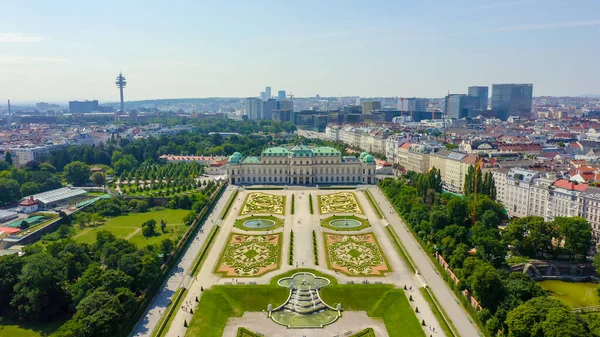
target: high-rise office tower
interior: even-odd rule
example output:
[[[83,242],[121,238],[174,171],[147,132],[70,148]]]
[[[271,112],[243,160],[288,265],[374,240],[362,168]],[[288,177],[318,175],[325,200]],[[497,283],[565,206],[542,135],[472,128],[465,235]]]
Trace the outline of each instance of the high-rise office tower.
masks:
[[[479,101],[479,105],[478,108],[483,110],[487,109],[489,93],[488,88],[487,86],[472,86],[468,88],[468,96],[474,97],[478,97]]]
[[[469,112],[475,109],[480,109],[479,107],[481,103],[479,97],[462,94],[450,94],[446,99],[446,113],[447,117],[454,119],[461,119],[469,116]]]
[[[260,108],[261,100],[256,98],[247,98],[245,104],[245,108],[246,116],[247,114],[249,120],[256,120],[260,119]]]
[[[362,104],[362,114],[371,114],[371,112],[376,110],[380,110],[382,106],[380,101],[364,101]]]
[[[496,111],[497,117],[502,120],[506,120],[511,116],[517,116],[527,118],[531,116],[533,89],[533,84],[492,84],[492,109]]]
[[[272,97],[271,94],[271,88],[272,87],[268,86],[266,88],[265,86],[265,91],[266,99],[270,99]]]
[[[278,93],[278,99],[281,100],[285,100],[286,98],[286,91],[284,90],[279,90]]]

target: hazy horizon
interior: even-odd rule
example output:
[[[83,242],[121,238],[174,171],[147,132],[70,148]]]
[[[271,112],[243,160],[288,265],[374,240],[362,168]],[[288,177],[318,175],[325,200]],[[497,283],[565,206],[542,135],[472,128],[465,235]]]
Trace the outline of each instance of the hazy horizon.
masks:
[[[286,3],[270,2],[198,4],[145,1],[86,3],[52,3],[35,0],[27,2],[7,2],[0,13],[0,104],[26,102],[63,102],[86,99],[112,103],[118,100],[118,91],[114,84],[115,78],[121,70],[129,83],[124,92],[126,101],[150,99],[208,97],[255,97],[266,86],[271,86],[274,96],[279,89],[298,96],[425,97],[441,97],[448,93],[466,93],[468,86],[502,83],[534,83],[534,96],[575,96],[599,94],[595,88],[600,72],[596,64],[600,31],[600,2],[584,1],[528,0],[496,2],[468,0],[449,2],[437,0],[427,4],[343,1]]]

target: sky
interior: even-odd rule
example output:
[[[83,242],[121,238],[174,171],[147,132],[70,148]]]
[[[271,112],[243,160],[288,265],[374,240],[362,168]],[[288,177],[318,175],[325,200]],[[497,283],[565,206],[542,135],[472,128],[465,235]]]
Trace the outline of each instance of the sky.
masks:
[[[448,93],[466,93],[468,86],[498,83],[534,83],[534,96],[599,94],[600,0],[521,0],[325,1],[196,1],[113,0],[95,1],[0,0],[0,102],[64,102],[70,100],[95,99],[112,102],[119,100],[114,78],[122,71],[128,82],[125,92],[125,100],[202,97],[254,97],[269,84],[274,92],[284,90],[297,96],[440,97]]]

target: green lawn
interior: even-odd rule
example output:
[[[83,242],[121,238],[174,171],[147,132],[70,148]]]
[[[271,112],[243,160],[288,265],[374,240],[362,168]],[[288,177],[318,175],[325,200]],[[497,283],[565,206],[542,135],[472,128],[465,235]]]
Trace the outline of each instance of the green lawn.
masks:
[[[108,219],[104,224],[94,227],[90,227],[82,229],[77,229],[74,236],[75,240],[87,243],[94,243],[96,236],[96,232],[100,230],[105,230],[111,232],[117,237],[127,239],[140,247],[157,243],[166,238],[172,238],[177,239],[182,236],[187,228],[183,223],[183,218],[190,212],[187,210],[164,209],[159,211],[151,211],[144,213],[133,213]],[[160,234],[146,239],[142,234],[141,229],[142,223],[153,218],[157,223],[157,227],[156,231]],[[160,229],[160,220],[165,220],[167,223],[167,233],[162,233]]]
[[[340,284],[333,277],[308,269],[298,269],[280,275],[272,279],[270,285],[215,286],[211,289],[204,292],[198,308],[195,312],[185,336],[221,337],[229,317],[241,317],[245,311],[259,312],[265,310],[270,302],[275,307],[283,303],[288,298],[289,290],[278,285],[277,282],[280,278],[290,276],[301,271],[309,271],[318,276],[326,277],[333,282],[320,290],[321,298],[327,303],[334,306],[341,302],[344,311],[365,311],[372,317],[378,317],[383,319],[391,337],[425,336],[419,322],[402,290],[395,289],[393,285],[368,285],[358,284],[354,285]]]
[[[552,296],[560,300],[569,307],[574,308],[599,305],[599,299],[597,291],[598,284],[594,283],[582,283],[568,282],[556,280],[539,281],[538,284]]]
[[[3,320],[0,326],[0,337],[43,337],[48,336],[55,332],[65,321],[53,322],[45,324],[21,323],[15,324],[11,322]]]
[[[362,218],[355,216],[339,216],[334,216],[328,217],[321,220],[321,226],[332,230],[339,231],[358,231],[370,227],[370,225],[367,219]],[[358,227],[350,228],[345,228],[335,227],[329,224],[334,220],[338,220],[342,219],[356,220],[362,223],[362,225]]]

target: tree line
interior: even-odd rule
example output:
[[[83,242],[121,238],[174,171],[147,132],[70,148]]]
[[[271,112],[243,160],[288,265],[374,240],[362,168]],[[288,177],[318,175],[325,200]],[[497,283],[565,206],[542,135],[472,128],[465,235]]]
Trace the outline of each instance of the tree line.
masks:
[[[525,218],[512,221],[502,235],[498,227],[507,217],[504,207],[485,194],[480,194],[475,201],[472,195],[461,197],[442,192],[437,170],[432,170],[424,174],[411,172],[396,180],[389,178],[377,183],[430,254],[438,252],[448,263],[460,281],[456,286],[452,280],[449,285],[459,291],[466,289],[477,299],[484,309],[477,313],[477,317],[491,336],[517,336],[521,337],[548,336],[600,336],[600,320],[594,316],[582,316],[571,313],[568,308],[556,300],[549,298],[534,280],[524,273],[510,273],[506,260],[511,247],[510,253],[535,257],[565,254],[576,260],[581,259],[591,244],[589,226],[582,218],[558,218],[550,223],[534,218]],[[553,240],[562,239],[564,246],[551,248]]]

